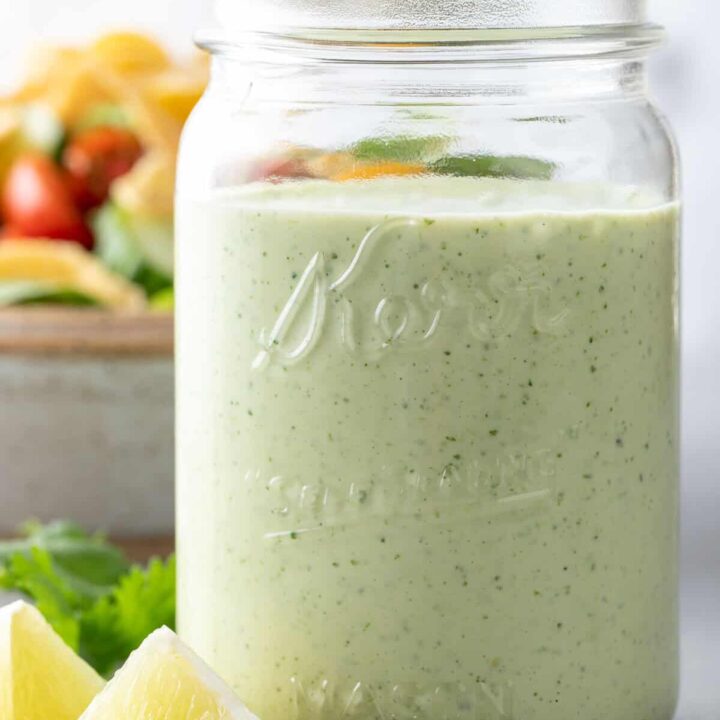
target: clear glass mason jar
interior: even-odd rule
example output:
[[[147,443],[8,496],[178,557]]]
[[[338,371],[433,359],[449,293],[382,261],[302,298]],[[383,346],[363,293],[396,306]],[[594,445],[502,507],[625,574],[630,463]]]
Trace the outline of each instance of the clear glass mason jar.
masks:
[[[235,688],[262,720],[670,720],[675,708],[677,665],[678,327],[678,184],[673,144],[663,121],[646,96],[645,57],[661,36],[637,2],[447,3],[440,14],[424,1],[265,0],[253,32],[235,32],[232,1],[223,5],[225,29],[201,40],[213,55],[212,82],[185,130],[178,180],[178,527],[180,632]]]

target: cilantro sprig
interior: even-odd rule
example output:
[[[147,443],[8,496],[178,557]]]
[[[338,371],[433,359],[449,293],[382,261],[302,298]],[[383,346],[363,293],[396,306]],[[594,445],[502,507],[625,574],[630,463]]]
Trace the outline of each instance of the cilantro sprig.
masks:
[[[27,524],[20,539],[0,543],[0,589],[19,592],[31,599],[68,645],[78,652],[103,675],[111,675],[152,631],[164,625],[175,627],[175,559],[171,557],[165,561],[155,558],[145,567],[130,564],[120,549],[112,545],[101,535],[91,535],[71,522],[56,522],[48,525]]]

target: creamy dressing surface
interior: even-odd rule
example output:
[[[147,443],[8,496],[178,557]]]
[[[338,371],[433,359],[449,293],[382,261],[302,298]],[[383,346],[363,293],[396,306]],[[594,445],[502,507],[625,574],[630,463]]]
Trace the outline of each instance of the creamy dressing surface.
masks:
[[[677,399],[677,209],[627,188],[444,178],[409,178],[339,184],[314,181],[222,191],[202,202],[179,198],[178,467],[179,623],[181,635],[267,720],[671,720],[676,689]]]

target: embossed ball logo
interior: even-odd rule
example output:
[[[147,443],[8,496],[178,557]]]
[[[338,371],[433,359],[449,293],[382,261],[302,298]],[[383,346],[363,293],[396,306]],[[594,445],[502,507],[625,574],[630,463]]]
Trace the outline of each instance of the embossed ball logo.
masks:
[[[392,351],[413,351],[430,345],[443,329],[477,340],[501,342],[524,324],[536,333],[562,334],[570,311],[563,307],[554,307],[551,288],[537,262],[529,266],[465,267],[462,256],[444,260],[439,250],[447,250],[442,238],[442,221],[392,217],[374,226],[366,233],[348,264],[334,278],[328,277],[328,257],[320,250],[312,256],[272,327],[263,329],[259,335],[260,350],[252,362],[253,369],[262,370],[273,364],[289,366],[306,359],[325,337],[334,337],[347,354],[360,359],[376,362]],[[409,271],[408,257],[413,257],[414,278]]]

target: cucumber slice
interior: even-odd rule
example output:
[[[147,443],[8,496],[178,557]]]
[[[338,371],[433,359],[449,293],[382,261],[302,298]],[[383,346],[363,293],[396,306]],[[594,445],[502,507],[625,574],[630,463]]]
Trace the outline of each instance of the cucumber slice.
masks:
[[[97,211],[93,219],[93,228],[96,239],[95,251],[107,266],[143,288],[149,297],[172,286],[172,274],[163,270],[168,264],[172,269],[172,225],[168,222],[149,220],[135,217],[125,212],[112,202],[108,202]],[[169,245],[169,261],[165,254]]]
[[[158,272],[172,278],[174,274],[174,230],[171,218],[159,217],[154,217],[121,211],[135,239],[136,244],[145,263]]]
[[[92,221],[92,225],[96,240],[95,252],[110,269],[127,278],[132,279],[138,272],[143,263],[143,256],[137,243],[133,232],[126,220],[125,215],[112,202],[108,202],[95,213]]]
[[[22,114],[21,124],[23,137],[30,147],[52,157],[58,157],[66,140],[66,130],[61,120],[49,106],[41,103],[34,103],[26,107]]]

